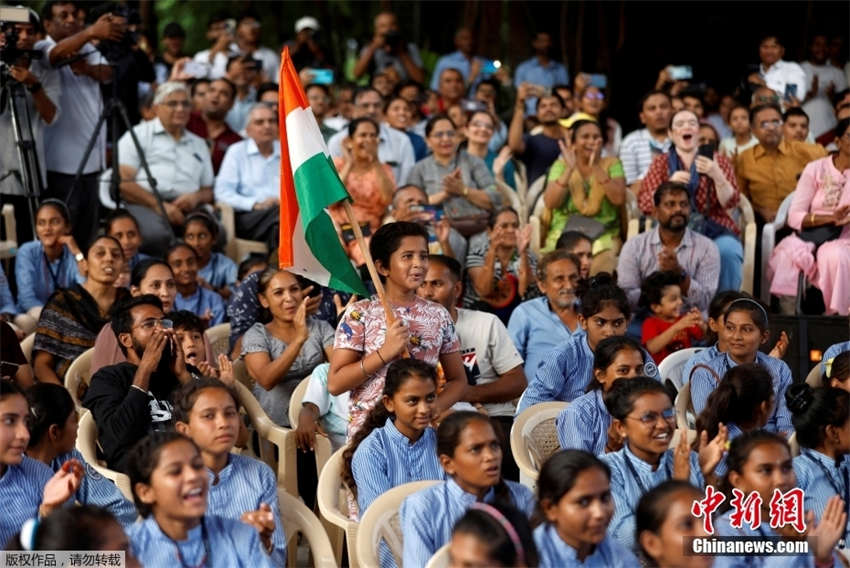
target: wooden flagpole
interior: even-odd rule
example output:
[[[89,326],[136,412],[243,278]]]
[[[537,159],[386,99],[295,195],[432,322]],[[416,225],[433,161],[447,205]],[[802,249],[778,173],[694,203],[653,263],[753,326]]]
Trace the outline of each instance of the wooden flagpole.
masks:
[[[350,201],[346,199],[343,203],[349,222],[352,226],[355,237],[365,261],[369,273],[372,279],[376,292],[385,312],[388,327],[394,322],[395,318],[387,300],[384,288],[366,243],[360,226],[355,217]]]

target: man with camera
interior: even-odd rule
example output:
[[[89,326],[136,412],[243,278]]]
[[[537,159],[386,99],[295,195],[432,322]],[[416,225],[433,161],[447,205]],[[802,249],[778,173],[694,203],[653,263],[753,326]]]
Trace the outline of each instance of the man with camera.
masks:
[[[93,24],[82,30],[76,16],[77,8],[73,2],[61,0],[47,2],[42,10],[42,19],[48,36],[38,44],[51,68],[56,70],[61,81],[62,93],[58,104],[63,111],[45,131],[45,157],[48,183],[46,195],[65,201],[74,220],[73,230],[76,241],[84,250],[98,230],[98,179],[105,166],[106,148],[106,130],[102,125],[95,139],[95,144],[83,167],[79,185],[74,186],[75,174],[84,156],[88,141],[92,136],[103,108],[100,84],[111,81],[112,71],[105,59],[90,41],[120,41],[126,27],[125,18],[108,13],[103,15]]]
[[[61,86],[58,75],[44,62],[40,52],[34,49],[40,24],[38,16],[31,9],[21,8],[15,22],[0,22],[0,84],[3,88],[0,98],[0,132],[7,132],[7,138],[0,147],[0,191],[3,203],[12,203],[15,207],[19,241],[29,240],[32,235],[26,197],[41,187],[46,186],[46,174],[43,160],[39,160],[40,172],[31,171],[31,176],[40,175],[40,181],[30,178],[30,187],[24,187],[21,170],[26,166],[19,159],[17,147],[12,138],[13,128],[13,105],[25,140],[32,140],[35,145],[35,153],[40,157],[44,156],[43,131],[45,126],[52,123],[57,117]],[[11,96],[13,89],[23,93],[23,100]]]
[[[423,64],[416,45],[411,42],[405,42],[399,28],[395,14],[386,11],[378,13],[374,20],[374,36],[371,42],[362,49],[359,58],[354,67],[354,76],[358,79],[367,73],[371,74],[389,67],[395,68],[401,80],[411,79],[423,84],[424,78]]]

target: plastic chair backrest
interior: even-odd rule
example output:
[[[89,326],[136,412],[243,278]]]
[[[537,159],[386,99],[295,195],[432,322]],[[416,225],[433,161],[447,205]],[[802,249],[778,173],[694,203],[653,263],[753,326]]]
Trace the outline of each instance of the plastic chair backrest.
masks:
[[[800,447],[797,441],[797,434],[795,430],[792,434],[788,440],[789,448],[790,446],[791,454],[792,458],[798,456],[800,453]]]
[[[127,475],[107,468],[97,457],[97,427],[91,413],[84,409],[79,415],[78,430],[76,444],[76,448],[88,464],[95,469],[98,473],[114,482],[123,495],[131,502],[133,501],[130,479]]]
[[[291,395],[288,412],[291,427],[294,431],[298,425],[298,419],[302,406],[302,401],[306,392],[310,377],[309,376],[301,380]],[[329,438],[317,433],[314,451],[316,461],[317,473],[320,473],[332,453],[332,448]]]
[[[761,294],[762,300],[768,303],[770,302],[770,282],[767,278],[767,269],[770,258],[776,245],[776,233],[787,224],[788,213],[793,200],[794,192],[791,192],[783,201],[778,210],[773,222],[765,224],[762,229],[761,246],[761,264],[760,268],[762,277]]]
[[[744,255],[744,259],[742,267],[742,278],[741,291],[751,294],[753,293],[755,264],[755,257],[757,242],[757,227],[753,208],[750,202],[745,195],[740,194],[739,204],[738,208],[741,212],[740,219],[741,236],[743,243]]]
[[[810,371],[807,376],[805,380],[806,383],[813,388],[817,388],[823,386],[823,371],[820,361]]]
[[[677,428],[685,430],[689,428],[688,413],[693,411],[691,400],[690,386],[690,382],[683,385],[679,391],[674,404],[676,412]]]
[[[568,406],[567,402],[554,401],[536,404],[528,408],[517,416],[511,429],[510,436],[511,451],[520,470],[524,475],[533,480],[537,479],[539,470],[545,460],[560,448],[556,432],[555,419],[562,410]]]
[[[686,348],[672,353],[662,360],[658,367],[658,372],[663,381],[670,380],[679,392],[685,380],[682,376],[682,371],[685,364],[692,356],[703,350],[703,348]]]
[[[348,491],[342,479],[343,454],[347,445],[332,454],[321,471],[319,476],[316,499],[321,514],[329,523],[344,530],[350,566],[354,567],[359,566],[356,546],[358,527],[358,522],[349,518],[347,500]]]
[[[397,566],[402,566],[402,557],[403,535],[401,528],[399,511],[402,503],[407,496],[427,488],[437,483],[437,479],[407,483],[393,488],[385,492],[375,499],[361,517],[357,535],[357,555],[361,566],[378,566],[380,563],[378,555],[381,540],[386,542],[396,561]]]
[[[221,354],[228,355],[230,350],[229,341],[231,330],[231,323],[222,323],[209,328],[205,332],[206,337],[211,347],[214,358]],[[215,365],[215,362],[211,361],[210,363]]]
[[[450,543],[438,549],[425,566],[425,568],[448,568],[450,559]]]
[[[20,343],[20,347],[29,364],[32,364],[32,354],[34,345],[35,333],[31,333],[24,338]]]
[[[306,538],[313,561],[313,565],[317,568],[334,568],[338,566],[330,540],[320,520],[297,498],[291,495],[282,488],[278,488],[278,495],[279,506],[284,533],[287,541],[287,549],[290,554],[290,565],[296,565],[293,556],[297,552],[298,534],[302,535]]]
[[[235,262],[239,264],[248,254],[255,253],[267,255],[269,251],[267,246],[264,242],[238,238],[236,235],[235,224],[235,214],[233,208],[229,205],[223,202],[219,201],[216,206],[220,213],[220,220],[224,230],[226,239],[225,250],[225,254]]]
[[[67,370],[64,379],[64,385],[69,392],[78,410],[82,408],[81,400],[91,380],[91,361],[94,351],[94,347],[85,351],[72,361]]]

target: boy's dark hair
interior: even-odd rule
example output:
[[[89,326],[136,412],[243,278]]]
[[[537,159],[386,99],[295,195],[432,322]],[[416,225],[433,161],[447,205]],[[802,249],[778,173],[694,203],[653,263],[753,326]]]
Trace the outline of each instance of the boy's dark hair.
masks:
[[[242,281],[255,267],[268,264],[264,255],[251,254],[248,258],[244,260],[239,264],[237,277],[239,281]]]
[[[371,255],[376,263],[380,262],[385,269],[389,267],[391,255],[401,246],[401,242],[403,238],[408,236],[421,237],[427,245],[428,239],[428,234],[425,228],[418,223],[398,221],[383,225],[374,233],[369,246]]]
[[[672,286],[680,286],[681,278],[679,274],[671,271],[655,271],[645,278],[641,285],[641,293],[638,304],[640,306],[652,310],[652,305],[660,303],[663,296],[665,288]]]
[[[203,334],[207,327],[201,319],[195,314],[187,310],[179,310],[168,313],[168,319],[172,320],[174,330],[181,329],[188,331],[194,331]]]

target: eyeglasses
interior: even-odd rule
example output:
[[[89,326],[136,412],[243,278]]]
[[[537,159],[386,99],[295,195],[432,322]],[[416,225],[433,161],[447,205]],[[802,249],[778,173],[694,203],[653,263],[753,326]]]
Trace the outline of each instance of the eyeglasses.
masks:
[[[626,418],[631,418],[639,421],[646,426],[652,426],[657,423],[660,417],[665,423],[672,423],[675,419],[675,412],[672,408],[668,408],[660,413],[652,411],[653,412],[648,412],[638,417],[627,416]]]
[[[179,107],[183,108],[187,108],[191,107],[191,103],[187,100],[181,100],[179,101],[169,101],[162,103],[164,105],[172,109]]]
[[[454,131],[443,131],[441,132],[432,132],[430,136],[439,139],[443,138],[452,139],[457,135]]]
[[[606,97],[603,93],[595,92],[588,92],[583,95],[584,100],[585,99],[596,100],[602,100]]]
[[[774,119],[776,120],[760,121],[759,125],[761,129],[778,128],[782,126],[783,122],[782,120]]]
[[[700,123],[696,120],[684,120],[682,121],[677,121],[672,123],[672,127],[678,129],[683,128],[687,126],[694,127],[698,127]]]
[[[158,326],[164,329],[169,329],[173,328],[173,321],[169,319],[165,318],[149,318],[144,320],[132,328],[140,328],[146,331],[152,331]]]
[[[469,123],[470,128],[471,127],[484,129],[492,131],[494,128],[492,124],[480,122],[481,121],[473,121]]]

